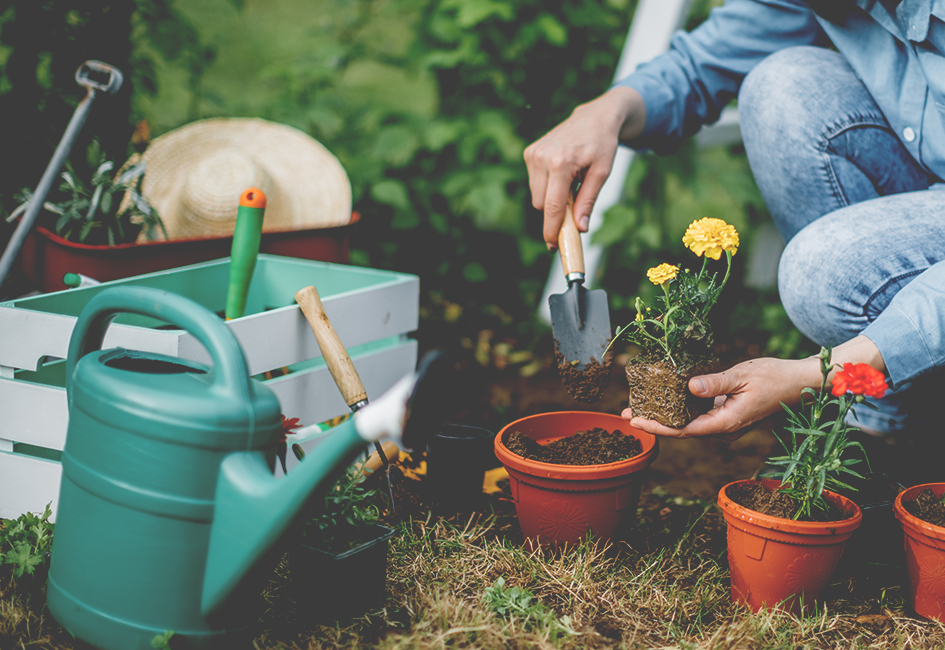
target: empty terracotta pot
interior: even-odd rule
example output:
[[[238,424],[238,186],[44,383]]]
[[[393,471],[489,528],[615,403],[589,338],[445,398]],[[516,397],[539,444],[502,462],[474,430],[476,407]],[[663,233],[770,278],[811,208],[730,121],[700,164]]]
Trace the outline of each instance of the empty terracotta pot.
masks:
[[[833,574],[842,553],[845,542],[862,521],[862,513],[857,505],[845,497],[828,491],[824,492],[825,497],[849,516],[843,520],[827,522],[803,522],[763,514],[735,503],[725,494],[730,487],[754,481],[750,479],[729,483],[719,491],[718,501],[727,524],[728,557],[731,577],[731,596],[734,602],[745,604],[753,611],[778,608],[797,614],[817,599]],[[779,480],[761,480],[762,484],[769,489],[777,489]]]
[[[930,488],[939,499],[945,492],[945,483],[931,483],[914,486],[900,493],[895,500],[893,509],[903,528],[907,570],[909,578],[909,593],[912,604],[916,612],[923,617],[945,623],[945,528],[928,523],[906,511],[902,501],[911,501],[926,488]]]
[[[579,543],[591,530],[597,539],[611,539],[621,524],[634,516],[640,493],[642,478],[641,474],[658,456],[658,443],[655,436],[632,427],[620,416],[603,413],[571,411],[539,414],[516,420],[505,427],[495,436],[495,454],[508,471],[518,519],[529,548],[537,544],[555,547]],[[596,465],[561,465],[529,460],[510,451],[503,442],[506,433],[517,431],[541,444],[545,444],[592,428],[600,428],[632,435],[641,442],[643,452],[632,458],[612,463]]]

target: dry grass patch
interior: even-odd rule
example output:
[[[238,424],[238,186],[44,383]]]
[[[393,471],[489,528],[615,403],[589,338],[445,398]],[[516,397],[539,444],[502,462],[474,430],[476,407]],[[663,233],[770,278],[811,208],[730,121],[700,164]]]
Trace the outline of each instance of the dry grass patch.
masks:
[[[265,595],[265,607],[253,645],[257,649],[303,650],[329,648],[376,648],[382,650],[490,649],[669,648],[684,650],[774,649],[778,648],[910,650],[945,647],[945,627],[917,618],[904,607],[902,566],[860,565],[847,568],[829,589],[824,606],[801,618],[778,612],[752,613],[730,602],[724,521],[713,503],[675,498],[657,490],[644,496],[635,525],[613,544],[599,544],[589,540],[565,552],[525,551],[511,503],[495,499],[479,512],[428,514],[397,523],[398,534],[391,540],[387,569],[387,596],[384,606],[352,621],[318,625],[292,602],[286,566],[281,565]],[[72,648],[73,644],[43,610],[41,594],[28,596],[8,574],[0,597],[0,648]]]

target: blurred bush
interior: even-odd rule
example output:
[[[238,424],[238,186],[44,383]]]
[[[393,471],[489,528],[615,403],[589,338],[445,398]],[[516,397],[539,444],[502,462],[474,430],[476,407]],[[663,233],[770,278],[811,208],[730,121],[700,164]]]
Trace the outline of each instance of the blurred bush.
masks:
[[[350,176],[361,222],[353,231],[353,263],[419,274],[426,334],[475,341],[485,329],[520,349],[550,338],[535,313],[552,260],[541,240],[541,215],[532,208],[522,150],[610,84],[637,1],[631,0],[211,0],[175,6],[171,0],[109,2],[122,10],[99,39],[120,42],[125,49],[109,61],[132,72],[132,92],[120,120],[88,129],[89,137],[109,131],[118,144],[129,139],[131,126],[144,117],[156,135],[198,118],[217,116],[258,116],[292,125],[312,135],[338,156]],[[671,157],[638,156],[626,185],[625,200],[610,211],[599,237],[611,250],[603,283],[613,301],[614,323],[626,318],[635,294],[649,289],[640,279],[654,260],[666,261],[691,219],[714,215],[734,223],[742,234],[741,261],[747,255],[754,230],[766,217],[743,155],[736,149],[697,150],[687,146]],[[736,277],[727,292],[724,330],[743,337],[781,336],[781,352],[790,348],[790,324],[781,318],[743,318],[758,306],[781,309],[771,290],[741,290]],[[29,81],[67,113],[70,61],[48,82]],[[76,10],[90,23],[105,19],[77,0],[41,3],[57,16]],[[720,0],[697,0],[686,26],[695,27]],[[20,49],[37,50],[9,39],[4,21],[0,41],[8,49],[7,66]],[[44,119],[41,134],[49,143],[62,132]],[[22,0],[0,16],[19,24]],[[59,61],[58,40],[49,40],[50,60]],[[72,55],[80,64],[91,48]],[[767,322],[773,330],[757,332]]]

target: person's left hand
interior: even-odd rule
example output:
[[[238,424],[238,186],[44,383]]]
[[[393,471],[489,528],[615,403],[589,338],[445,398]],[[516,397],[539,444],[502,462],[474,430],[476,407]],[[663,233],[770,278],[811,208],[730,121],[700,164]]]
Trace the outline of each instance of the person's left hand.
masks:
[[[814,357],[802,360],[785,360],[773,358],[761,358],[743,362],[724,372],[694,377],[689,381],[689,389],[695,396],[716,398],[714,408],[680,429],[670,428],[655,421],[633,416],[632,409],[627,408],[620,414],[633,426],[658,436],[681,438],[713,436],[732,441],[744,434],[748,426],[782,409],[781,403],[792,404],[799,400],[803,388],[819,384],[820,367],[818,358]]]

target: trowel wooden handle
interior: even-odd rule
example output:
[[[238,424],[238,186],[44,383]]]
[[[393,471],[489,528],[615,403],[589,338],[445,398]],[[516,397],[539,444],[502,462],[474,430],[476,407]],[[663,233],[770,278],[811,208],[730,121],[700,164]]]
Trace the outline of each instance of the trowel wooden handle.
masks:
[[[564,218],[558,236],[558,247],[565,276],[576,272],[584,274],[585,270],[582,245],[579,231],[575,223],[573,211],[574,207],[573,200],[569,193],[568,201]]]
[[[307,286],[297,292],[295,298],[307,320],[316,338],[329,370],[347,405],[352,407],[359,402],[367,400],[367,395],[356,369],[326,313],[315,286]]]
[[[359,467],[363,474],[369,475],[383,468],[384,462],[376,451]],[[394,441],[388,441],[383,443],[381,448],[387,459],[397,459],[399,455],[399,447]]]

